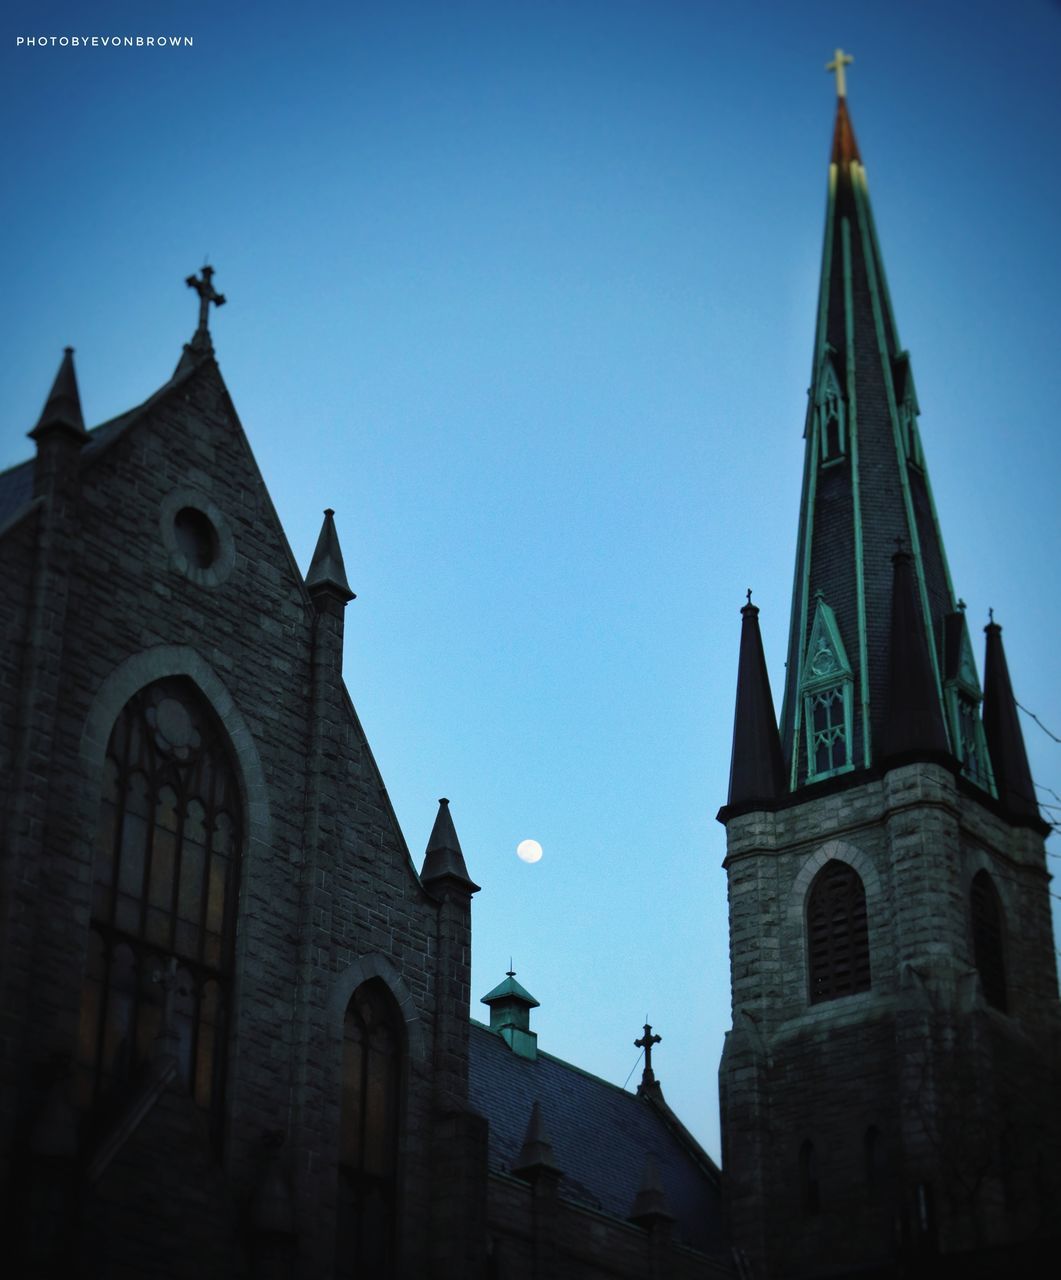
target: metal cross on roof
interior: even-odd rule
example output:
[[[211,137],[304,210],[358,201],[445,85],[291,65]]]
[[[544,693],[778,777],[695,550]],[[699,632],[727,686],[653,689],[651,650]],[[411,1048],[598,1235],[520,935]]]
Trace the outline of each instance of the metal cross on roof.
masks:
[[[846,98],[846,86],[845,67],[853,63],[853,56],[844,53],[842,49],[836,48],[833,61],[826,64],[825,70],[836,73],[837,91],[838,98]]]
[[[204,332],[208,331],[208,309],[211,302],[218,306],[224,305],[226,299],[213,288],[212,281],[214,270],[210,265],[203,265],[201,279],[193,275],[186,278],[186,285],[196,290],[199,297],[199,317],[198,330]]]
[[[662,1037],[658,1035],[653,1035],[651,1025],[646,1022],[644,1026],[644,1036],[634,1041],[635,1047],[643,1048],[645,1056],[645,1075],[652,1078],[651,1058],[652,1046],[661,1042]]]

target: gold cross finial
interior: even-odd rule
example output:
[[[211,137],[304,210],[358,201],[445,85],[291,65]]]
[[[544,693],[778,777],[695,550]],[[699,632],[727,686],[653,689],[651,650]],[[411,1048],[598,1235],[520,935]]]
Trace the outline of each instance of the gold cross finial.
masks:
[[[845,54],[842,49],[836,48],[833,61],[826,64],[825,70],[836,73],[837,89],[837,98],[846,98],[846,87],[845,66],[852,64],[854,60],[852,55]]]

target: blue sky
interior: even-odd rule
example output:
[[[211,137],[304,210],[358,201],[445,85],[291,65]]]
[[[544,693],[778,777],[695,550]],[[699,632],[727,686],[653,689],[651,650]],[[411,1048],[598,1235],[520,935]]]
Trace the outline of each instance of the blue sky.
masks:
[[[195,323],[195,299],[182,280],[209,256],[229,302],[212,320],[219,361],[300,565],[307,566],[324,506],[333,506],[356,599],[347,612],[346,677],[416,860],[446,794],[476,880],[474,992],[485,994],[513,962],[534,995],[541,1046],[622,1084],[646,1013],[663,1038],[653,1061],[669,1101],[717,1157],[716,1068],[730,1014],[723,831],[713,818],[726,793],[740,606],[753,586],[780,702],[833,99],[824,64],[838,44],[855,53],[848,86],[902,339],[913,355],[922,431],[954,580],[976,629],[992,605],[1003,624],[1017,697],[1059,732],[1058,602],[1061,226],[1061,8],[1048,0],[789,4],[614,0],[252,4],[15,0],[2,17],[5,169],[0,467],[20,461],[64,344],[75,345],[86,417],[97,423],[143,399],[167,379]],[[25,48],[18,35],[191,34],[193,49]],[[1024,722],[1036,780],[1061,792],[1058,746]],[[526,867],[513,852],[525,836],[544,844],[543,861]]]

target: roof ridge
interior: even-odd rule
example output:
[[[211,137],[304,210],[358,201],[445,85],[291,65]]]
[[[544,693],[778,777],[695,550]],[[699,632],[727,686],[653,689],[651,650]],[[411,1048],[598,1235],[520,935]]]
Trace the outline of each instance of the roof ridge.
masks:
[[[537,1052],[537,1059],[547,1058],[575,1072],[580,1075],[604,1085],[616,1091],[635,1102],[641,1101],[638,1094],[629,1090],[572,1063],[567,1060],[539,1048]],[[469,1018],[470,1024],[488,1033],[492,1038],[504,1044],[502,1038],[487,1025],[474,1018]]]
[[[111,445],[124,436],[148,410],[155,407],[176,389],[184,385],[206,363],[205,359],[179,373],[175,373],[170,379],[140,403],[108,419],[89,430],[90,440],[86,443],[84,456],[86,464],[93,462],[108,450]],[[115,428],[110,434],[101,437],[98,433],[109,427]]]

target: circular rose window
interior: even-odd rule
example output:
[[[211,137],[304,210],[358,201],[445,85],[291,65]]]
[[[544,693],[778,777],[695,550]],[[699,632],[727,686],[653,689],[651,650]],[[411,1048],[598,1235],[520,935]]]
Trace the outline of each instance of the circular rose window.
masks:
[[[188,506],[179,510],[174,519],[174,529],[177,545],[187,558],[190,565],[202,569],[209,568],[217,558],[218,548],[218,538],[217,533],[210,519],[198,509]]]
[[[217,587],[228,578],[235,564],[235,550],[229,522],[218,505],[203,493],[189,488],[180,488],[172,491],[163,499],[160,512],[160,532],[173,568],[198,585],[210,588]]]

